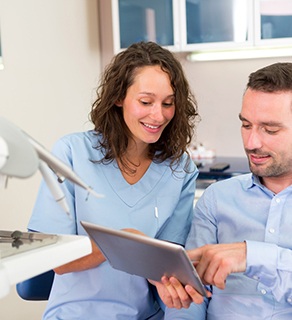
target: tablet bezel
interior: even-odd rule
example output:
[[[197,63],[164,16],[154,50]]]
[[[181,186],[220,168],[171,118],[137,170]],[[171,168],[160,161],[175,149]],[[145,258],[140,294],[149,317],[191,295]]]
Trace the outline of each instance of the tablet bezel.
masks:
[[[163,275],[169,277],[174,276],[184,285],[188,284],[192,286],[202,295],[206,297],[206,290],[184,248],[180,245],[165,241],[120,230],[117,230],[103,226],[91,223],[81,220],[81,224],[90,237],[100,249],[112,267],[119,270],[148,279],[159,281]]]

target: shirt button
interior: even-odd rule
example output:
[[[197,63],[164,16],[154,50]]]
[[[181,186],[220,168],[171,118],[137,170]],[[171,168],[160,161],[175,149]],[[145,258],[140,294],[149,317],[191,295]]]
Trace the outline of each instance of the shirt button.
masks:
[[[276,202],[279,203],[281,202],[281,199],[277,198],[276,197]]]
[[[275,231],[275,229],[274,228],[270,228],[269,231],[272,235]]]
[[[254,275],[253,278],[254,280],[258,280],[260,278],[258,276]]]
[[[267,293],[265,289],[261,289],[261,293],[264,295]]]
[[[292,298],[288,298],[287,301],[289,303],[291,303],[292,302]]]

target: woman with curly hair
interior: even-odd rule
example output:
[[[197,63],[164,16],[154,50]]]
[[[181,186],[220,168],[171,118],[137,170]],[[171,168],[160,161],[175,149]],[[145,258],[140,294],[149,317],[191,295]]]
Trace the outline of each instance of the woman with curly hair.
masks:
[[[73,234],[86,234],[79,221],[83,220],[117,229],[134,229],[148,236],[177,243],[184,245],[192,218],[195,183],[198,171],[187,152],[187,148],[192,138],[194,128],[198,119],[197,104],[182,69],[181,65],[171,52],[152,42],[140,42],[132,45],[124,51],[116,55],[104,72],[97,90],[97,97],[92,106],[90,117],[95,129],[86,132],[69,134],[59,140],[55,145],[53,151],[55,155],[71,166],[73,170],[97,192],[104,194],[104,198],[87,197],[86,191],[66,180],[63,184],[64,190],[73,219],[68,219],[61,209],[51,197],[46,185],[42,183],[29,225],[29,230],[50,233]],[[92,242],[92,254],[55,269],[55,279],[47,307],[43,319],[163,319],[163,312],[157,300],[153,286],[144,278],[135,276],[113,269],[95,244]]]

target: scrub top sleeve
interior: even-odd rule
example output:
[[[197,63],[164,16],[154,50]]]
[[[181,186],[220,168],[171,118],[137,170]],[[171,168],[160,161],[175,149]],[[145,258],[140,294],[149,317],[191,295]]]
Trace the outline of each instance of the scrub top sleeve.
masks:
[[[71,168],[73,167],[72,162],[73,162],[71,149],[69,141],[67,143],[66,140],[66,136],[61,139],[57,141],[53,147],[52,152],[55,156]],[[64,186],[64,190],[67,201],[71,200],[72,201],[74,197],[74,184],[70,181],[68,179],[64,179],[66,180],[60,185]]]
[[[74,197],[73,186],[70,182],[65,180],[60,186],[63,191],[70,210],[70,218],[56,201],[45,182],[42,180],[38,194],[28,226],[29,231],[30,230],[47,233],[68,234],[76,234],[75,208],[74,203]],[[70,155],[69,148],[60,139],[55,145],[53,149],[53,154],[57,156],[61,160],[70,166]]]

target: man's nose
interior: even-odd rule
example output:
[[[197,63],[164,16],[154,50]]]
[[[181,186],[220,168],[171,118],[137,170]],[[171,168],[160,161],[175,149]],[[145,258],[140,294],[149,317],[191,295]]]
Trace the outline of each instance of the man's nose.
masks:
[[[250,130],[247,138],[245,148],[250,149],[248,150],[260,149],[262,147],[262,143],[260,135],[257,131],[258,130]]]

